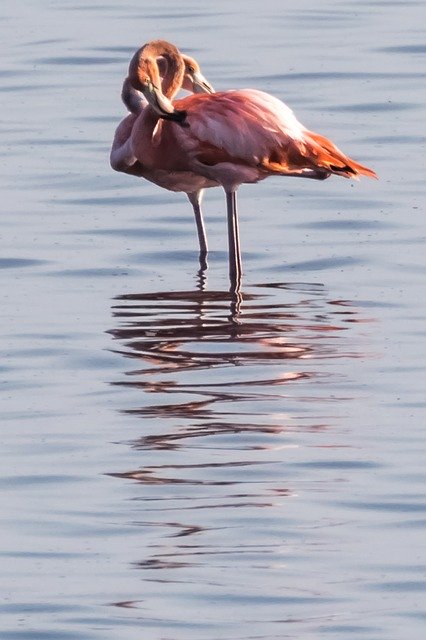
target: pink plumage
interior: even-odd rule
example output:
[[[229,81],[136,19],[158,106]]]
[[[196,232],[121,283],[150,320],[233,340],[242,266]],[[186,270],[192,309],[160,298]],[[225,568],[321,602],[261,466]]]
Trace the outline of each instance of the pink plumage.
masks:
[[[241,281],[241,262],[236,204],[236,192],[240,184],[257,182],[271,175],[281,175],[323,180],[333,174],[355,179],[362,175],[377,178],[374,171],[356,162],[341,152],[335,144],[323,136],[308,130],[299,122],[289,107],[275,97],[261,91],[250,89],[212,93],[195,94],[172,102],[184,76],[182,57],[176,48],[163,41],[156,41],[141,48],[132,59],[129,70],[129,78],[134,90],[143,92],[150,104],[133,118],[124,121],[117,130],[111,157],[127,166],[127,172],[145,177],[169,189],[187,191],[192,203],[190,190],[196,191],[199,212],[194,206],[202,253],[200,222],[204,233],[200,206],[201,190],[205,187],[222,185],[226,193],[227,201],[230,274],[233,291],[237,291]],[[160,83],[157,61],[159,55],[168,59],[173,73],[165,83],[167,90],[163,95],[158,87]]]

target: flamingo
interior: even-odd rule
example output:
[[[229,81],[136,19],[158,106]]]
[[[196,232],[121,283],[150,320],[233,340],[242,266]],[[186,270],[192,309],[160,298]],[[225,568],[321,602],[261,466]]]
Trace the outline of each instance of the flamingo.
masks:
[[[125,117],[116,129],[110,155],[110,164],[114,170],[144,178],[168,190],[186,192],[194,212],[200,249],[200,263],[203,269],[207,267],[206,259],[208,247],[201,205],[204,187],[218,186],[218,183],[186,171],[172,171],[153,168],[149,169],[144,166],[144,162],[134,156],[130,142],[132,131],[139,116],[149,104],[144,95],[133,86],[129,77],[126,77],[123,83],[121,95],[123,102],[130,113]],[[204,77],[196,60],[190,56],[182,54],[182,58],[184,65],[184,73],[181,82],[173,82],[175,70],[167,54],[163,56],[163,49],[158,41],[153,41],[145,46],[145,53],[155,57],[159,75],[162,79],[162,92],[169,100],[173,99],[180,88],[192,93],[214,93],[213,88]]]
[[[137,118],[128,140],[132,156],[142,163],[145,170],[167,172],[173,175],[177,172],[199,177],[200,187],[221,185],[226,193],[231,291],[235,292],[240,290],[242,269],[237,210],[237,188],[244,183],[254,183],[274,175],[308,178],[322,180],[334,175],[357,179],[361,175],[377,178],[374,171],[348,157],[332,142],[325,137],[309,130],[299,122],[289,107],[274,96],[255,89],[235,90],[213,93],[195,94],[172,102],[169,96],[174,96],[176,87],[181,85],[185,70],[181,54],[175,46],[164,41],[156,41],[154,51],[150,42],[135,53],[130,63],[128,76],[131,86],[145,96],[149,104]],[[160,55],[166,58],[173,72],[173,78],[164,94],[160,88],[158,64],[156,60]]]

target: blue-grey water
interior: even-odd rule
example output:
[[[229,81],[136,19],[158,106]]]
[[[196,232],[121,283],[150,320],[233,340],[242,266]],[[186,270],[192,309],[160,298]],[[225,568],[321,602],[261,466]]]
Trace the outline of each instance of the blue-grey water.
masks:
[[[1,320],[0,637],[5,640],[266,640],[278,639],[419,640],[425,637],[425,216],[425,5],[423,1],[218,1],[214,3],[92,0],[15,2],[3,0],[0,52],[2,214],[0,269]],[[205,210],[211,250],[207,272],[198,274],[197,242],[190,204],[181,196],[109,169],[109,148],[115,128],[125,112],[120,100],[121,84],[132,52],[144,42],[162,36],[196,57],[215,89],[254,87],[269,91],[289,104],[306,126],[332,138],[347,154],[375,169],[381,180],[315,182],[275,178],[239,190],[244,270],[243,299],[237,323],[232,320],[228,292],[225,203],[219,188],[206,193]]]

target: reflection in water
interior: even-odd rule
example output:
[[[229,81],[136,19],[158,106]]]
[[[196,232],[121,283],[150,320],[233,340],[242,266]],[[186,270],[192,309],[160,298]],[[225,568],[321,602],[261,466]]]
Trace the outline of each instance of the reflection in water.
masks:
[[[226,433],[257,432],[275,434],[292,428],[292,422],[278,410],[265,410],[265,405],[277,404],[282,409],[286,398],[312,403],[321,398],[276,390],[302,380],[316,379],[316,389],[328,374],[318,362],[324,359],[357,356],[343,348],[338,338],[352,323],[361,321],[355,309],[345,300],[327,300],[322,286],[310,284],[275,284],[254,286],[253,293],[244,293],[244,303],[235,316],[232,295],[227,292],[203,290],[120,295],[112,311],[121,324],[110,332],[123,346],[115,351],[138,363],[136,368],[126,372],[125,379],[112,384],[143,389],[143,406],[125,409],[125,412],[147,418],[158,418],[164,429],[165,421],[172,422],[170,430],[142,435],[133,445],[138,448],[161,448],[176,449],[181,441]],[[151,472],[149,476],[137,472],[139,481],[153,482]],[[156,403],[148,402],[149,394],[157,394]],[[284,300],[277,300],[276,291],[284,292]],[[324,427],[310,424],[309,429]]]
[[[129,443],[138,459],[137,468],[109,474],[137,482],[141,488],[135,499],[141,514],[134,522],[145,534],[144,557],[134,560],[149,581],[174,584],[179,569],[179,581],[233,589],[234,581],[222,573],[244,559],[246,572],[260,572],[256,579],[263,580],[262,572],[282,566],[283,540],[287,534],[294,545],[295,533],[288,530],[291,520],[283,520],[282,503],[297,496],[300,483],[306,482],[306,468],[293,456],[304,436],[311,439],[329,430],[329,423],[336,420],[336,410],[347,398],[338,397],[334,384],[339,377],[338,360],[359,355],[349,347],[351,323],[360,322],[358,311],[347,301],[329,299],[322,285],[304,283],[256,285],[243,292],[238,306],[229,292],[205,290],[204,274],[199,274],[198,290],[123,295],[116,298],[112,311],[117,325],[110,331],[117,343],[115,350],[126,358],[130,366],[123,378],[112,383],[133,389],[136,405],[122,410],[140,419],[141,434]],[[306,605],[310,592],[292,594],[293,605]],[[272,533],[279,524],[280,540],[264,528],[267,521]],[[244,601],[246,585],[235,586]],[[137,600],[116,606],[139,606]],[[309,546],[303,532],[304,548]],[[204,575],[193,575],[200,568]],[[170,597],[180,597],[172,591]]]
[[[335,334],[347,328],[344,323],[358,321],[356,313],[346,301],[325,301],[322,285],[262,285],[263,293],[244,294],[244,308],[239,307],[238,312],[234,312],[232,293],[205,290],[122,295],[116,299],[121,303],[114,306],[114,316],[124,321],[124,325],[109,332],[125,344],[125,350],[120,352],[127,357],[134,357],[149,365],[156,365],[154,370],[149,366],[127,375],[137,375],[152,372],[181,371],[187,369],[204,369],[217,366],[244,365],[268,362],[272,360],[304,359],[339,355],[329,334]],[[301,298],[296,301],[268,302],[268,288],[287,290],[290,298],[294,298],[294,293]],[[283,381],[279,378],[264,382],[270,384],[279,384]],[[130,384],[145,386],[141,380]],[[324,334],[328,334],[328,340],[324,340]],[[262,383],[256,378],[256,385]]]

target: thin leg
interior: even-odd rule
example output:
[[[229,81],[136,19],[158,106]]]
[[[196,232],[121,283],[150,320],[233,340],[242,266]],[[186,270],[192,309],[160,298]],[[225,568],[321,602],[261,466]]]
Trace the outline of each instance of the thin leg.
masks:
[[[196,283],[197,281],[197,289],[201,292],[205,291],[206,289],[207,280],[206,269],[202,268],[200,268],[197,272]]]
[[[231,292],[235,293],[240,291],[241,284],[242,268],[238,221],[237,204],[236,191],[229,192],[226,192],[228,227],[229,261],[229,273],[231,285]]]
[[[199,258],[201,269],[207,269],[207,261],[206,259],[208,251],[208,246],[201,205],[203,190],[199,190],[191,193],[187,193],[188,198],[193,208],[197,230],[200,250]]]

